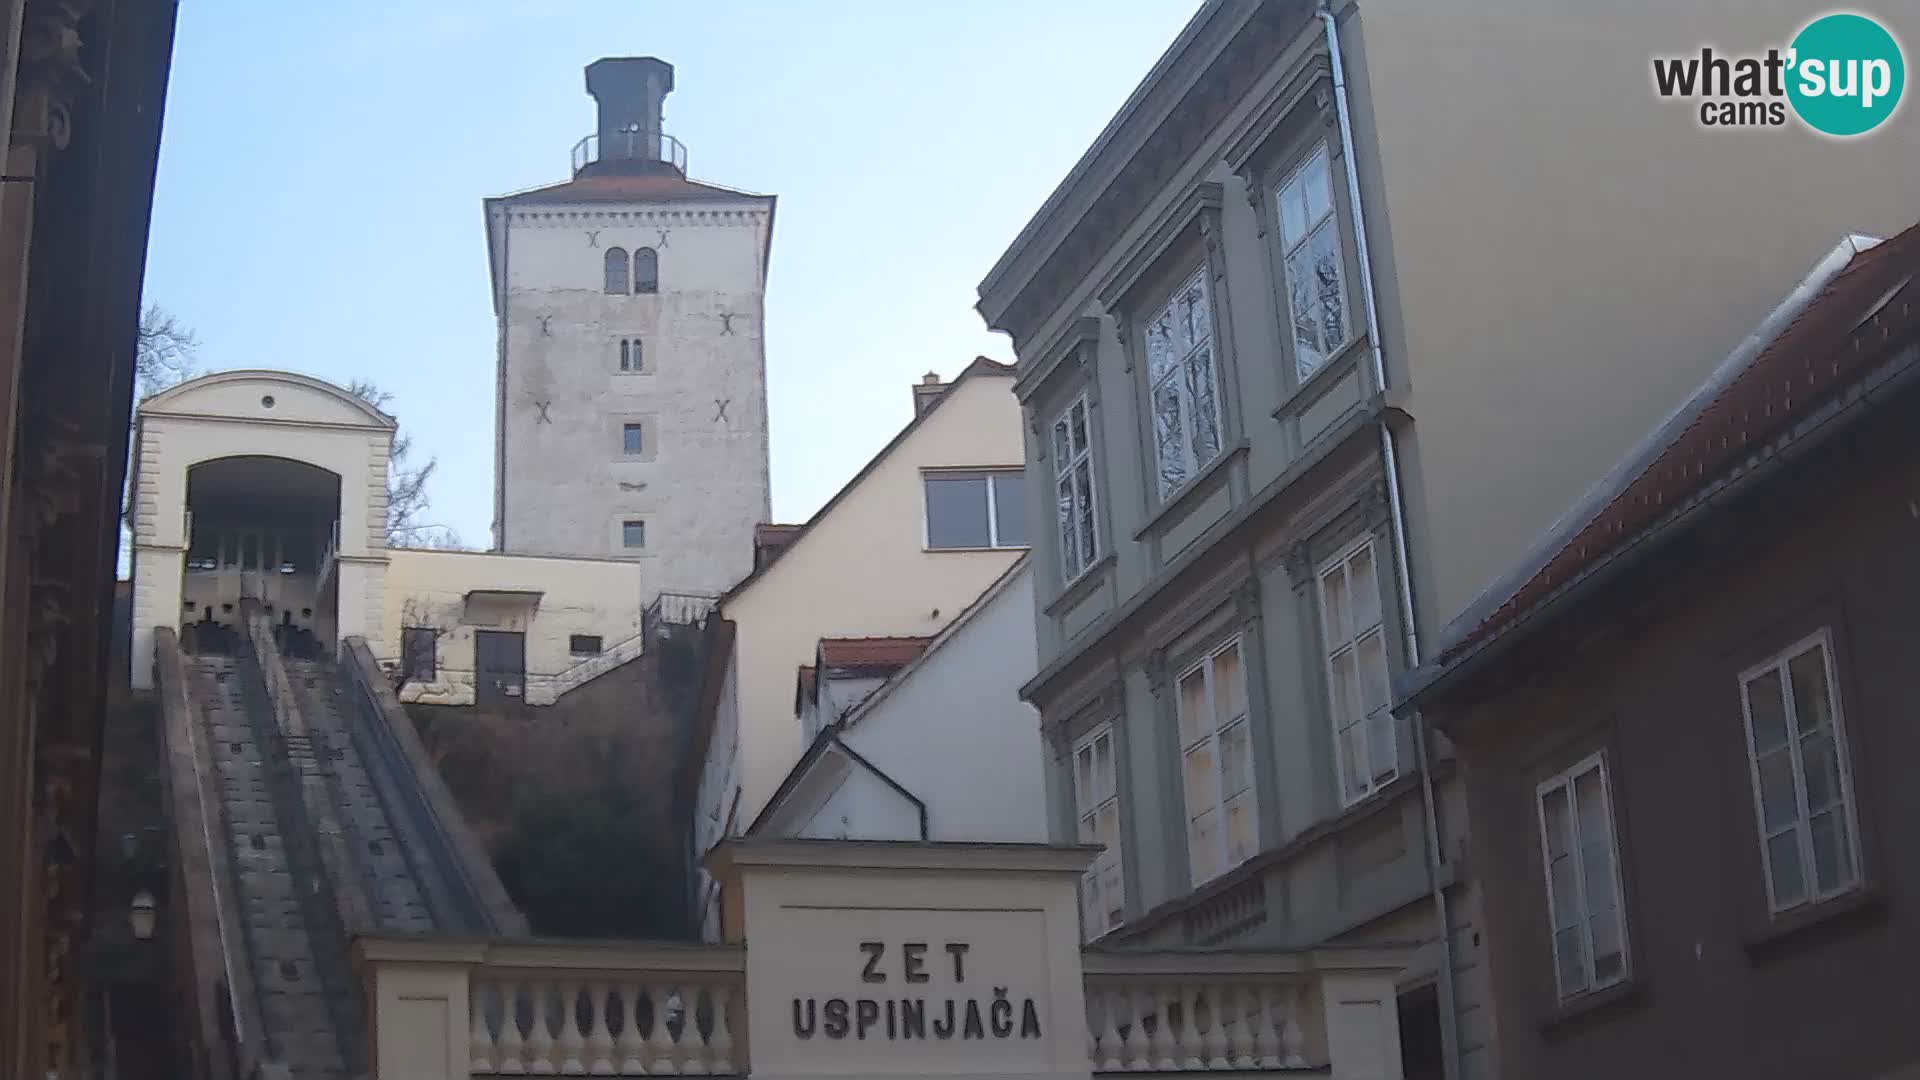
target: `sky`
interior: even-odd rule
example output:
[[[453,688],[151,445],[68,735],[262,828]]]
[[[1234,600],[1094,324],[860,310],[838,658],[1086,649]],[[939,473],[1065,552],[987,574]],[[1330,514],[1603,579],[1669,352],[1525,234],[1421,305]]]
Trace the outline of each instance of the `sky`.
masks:
[[[595,125],[582,68],[600,56],[655,55],[676,66],[664,127],[687,146],[692,178],[779,196],[766,304],[773,513],[777,521],[805,521],[912,417],[909,386],[928,370],[950,379],[977,354],[1010,362],[1012,346],[974,312],[978,283],[1198,8],[1198,0],[918,0],[737,0],[733,4],[531,0],[347,0],[321,5],[195,0],[181,5],[159,166],[145,296],[195,331],[199,371],[270,367],[380,385],[417,455],[438,459],[425,520],[453,528],[468,547],[490,542],[495,346],[481,199],[568,178],[570,148]]]

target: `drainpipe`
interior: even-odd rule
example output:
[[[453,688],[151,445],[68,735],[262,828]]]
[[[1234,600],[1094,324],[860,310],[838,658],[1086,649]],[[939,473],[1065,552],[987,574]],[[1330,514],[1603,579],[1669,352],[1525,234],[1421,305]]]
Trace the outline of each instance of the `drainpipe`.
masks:
[[[1422,797],[1428,883],[1442,947],[1438,989],[1445,1075],[1449,1080],[1459,1079],[1459,1028],[1455,1000],[1454,959],[1447,900],[1440,876],[1442,859],[1427,726],[1418,711],[1412,717],[1412,733]],[[1321,0],[1317,13],[1324,28],[1350,204],[1367,322],[1371,366],[1378,394],[1386,392],[1387,384],[1363,204],[1357,166],[1337,20],[1326,0]],[[1388,500],[1394,567],[1398,589],[1406,666],[1409,670],[1419,667],[1421,657],[1411,583],[1406,526],[1395,439],[1391,426],[1382,418],[1378,430]]]

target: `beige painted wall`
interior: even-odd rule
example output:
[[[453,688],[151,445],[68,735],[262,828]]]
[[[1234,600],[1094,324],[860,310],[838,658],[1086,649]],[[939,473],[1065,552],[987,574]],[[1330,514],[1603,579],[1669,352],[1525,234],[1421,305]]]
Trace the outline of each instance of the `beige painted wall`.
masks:
[[[338,636],[365,635],[377,650],[381,639],[380,596],[386,570],[385,525],[388,459],[394,422],[334,385],[288,372],[241,370],[207,375],[154,396],[136,410],[131,529],[133,538],[134,630],[131,661],[132,686],[151,687],[155,626],[180,627],[188,471],[195,464],[223,457],[261,455],[295,460],[326,469],[340,477],[340,522]]]
[[[474,701],[474,630],[483,629],[516,631],[526,635],[526,702],[542,706],[592,676],[640,655],[642,565],[629,561],[395,548],[390,554],[383,609],[384,645],[374,649],[383,664],[401,662],[403,626],[432,626],[436,631],[436,679],[427,683],[409,683],[399,692],[402,701],[464,706]],[[465,600],[472,590],[540,591],[539,600]],[[598,635],[604,650],[596,657],[575,657],[568,650],[571,635]]]
[[[1023,549],[992,551],[928,551],[925,546],[922,468],[948,466],[1021,466],[1020,410],[1008,375],[978,374],[959,383],[931,415],[786,551],[766,573],[724,604],[721,612],[737,626],[737,637],[709,745],[696,811],[696,845],[703,851],[723,836],[730,811],[738,832],[750,824],[802,752],[800,724],[793,709],[797,667],[812,662],[819,638],[829,636],[933,635],[959,614],[1020,557]]]
[[[1601,5],[1570,0],[1510,0],[1461,6],[1413,0],[1367,0],[1345,31],[1355,102],[1362,160],[1389,361],[1417,420],[1406,453],[1423,624],[1445,623],[1669,410],[1849,231],[1889,236],[1920,218],[1920,109],[1911,77],[1899,114],[1865,139],[1833,141],[1795,126],[1734,131],[1703,130],[1694,105],[1655,96],[1650,67],[1654,55],[1762,52],[1785,43],[1819,9],[1794,0],[1623,0]],[[1910,70],[1920,50],[1920,6],[1884,3],[1867,8],[1905,44]]]

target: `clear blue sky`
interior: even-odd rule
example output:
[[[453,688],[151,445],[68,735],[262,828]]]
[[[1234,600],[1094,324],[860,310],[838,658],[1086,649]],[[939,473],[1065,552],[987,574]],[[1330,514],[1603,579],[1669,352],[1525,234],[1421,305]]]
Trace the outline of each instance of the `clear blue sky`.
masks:
[[[973,307],[977,283],[1198,7],[1197,0],[970,0],[966,4],[869,0],[744,0],[732,4],[531,0],[351,0],[321,5],[192,0],[182,4],[164,131],[145,295],[197,331],[200,368],[281,367],[335,380],[368,377],[395,395],[391,410],[439,465],[427,518],[454,527],[469,546],[486,546],[491,522],[494,339],[481,213],[482,198],[567,178],[569,147],[594,125],[581,68],[602,55],[656,55],[676,65],[676,90],[666,101],[666,127],[687,145],[694,178],[780,196],[769,290],[768,339],[774,516],[804,521],[910,418],[909,384],[930,369],[949,378],[976,354],[1011,360],[1009,341],[987,331]]]

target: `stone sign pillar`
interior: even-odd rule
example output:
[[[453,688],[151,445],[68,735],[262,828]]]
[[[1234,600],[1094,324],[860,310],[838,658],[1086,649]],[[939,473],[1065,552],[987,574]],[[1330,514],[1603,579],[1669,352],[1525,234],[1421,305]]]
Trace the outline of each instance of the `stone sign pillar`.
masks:
[[[960,1080],[1085,1080],[1090,1076],[1076,885],[1097,849],[1035,845],[736,840],[709,855],[710,869],[723,884],[725,935],[747,943],[747,1043],[755,1080],[828,1077],[905,1080],[933,1075]]]

